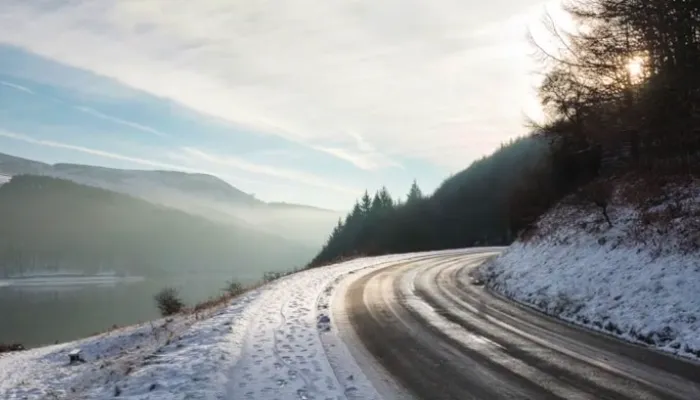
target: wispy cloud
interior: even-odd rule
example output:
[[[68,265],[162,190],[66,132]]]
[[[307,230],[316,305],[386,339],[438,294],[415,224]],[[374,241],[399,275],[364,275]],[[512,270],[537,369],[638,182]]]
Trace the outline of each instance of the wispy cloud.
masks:
[[[168,137],[166,133],[151,127],[101,112],[90,107],[73,105],[72,108],[93,117],[108,121],[112,123],[128,127],[132,129],[162,137]],[[24,86],[9,82],[0,80],[0,85],[4,86],[33,95],[37,95],[36,92]],[[43,97],[60,104],[68,105],[66,102],[53,96],[41,95]]]
[[[183,170],[191,172],[200,172],[197,170],[181,167],[183,166],[167,163],[136,157],[106,151],[72,144],[48,140],[38,139],[22,134],[0,130],[0,136],[11,139],[42,146],[69,150],[116,160],[125,161],[135,164],[153,168],[159,168],[173,170]]]
[[[379,151],[359,134],[353,131],[348,131],[347,134],[351,138],[353,143],[344,145],[328,146],[319,145],[313,146],[314,149],[334,156],[350,163],[363,170],[374,170],[385,167],[402,167],[399,163],[385,154]]]
[[[155,135],[160,137],[164,137],[168,136],[167,134],[151,127],[131,121],[105,114],[94,109],[89,107],[81,106],[74,106],[75,109],[82,112],[90,115],[94,117],[102,119],[117,124],[129,127],[137,130]]]
[[[189,162],[196,165],[210,164],[232,168],[255,174],[276,178],[298,185],[314,186],[315,187],[352,195],[356,195],[362,191],[359,189],[339,184],[316,175],[301,171],[250,162],[241,158],[216,154],[191,147],[182,147],[182,154],[178,157],[182,160],[189,156]]]
[[[0,7],[0,41],[88,70],[214,116],[260,131],[276,134],[347,161],[365,170],[397,164],[388,154],[423,158],[439,165],[464,166],[468,161],[458,150],[466,152],[484,131],[496,132],[495,143],[522,132],[522,110],[533,96],[524,34],[528,18],[512,18],[517,14],[526,14],[543,0],[494,0],[486,3],[461,0],[432,1],[428,0],[358,0],[350,2],[292,0],[281,3],[149,0],[133,1],[111,0],[77,0],[57,3],[5,0]],[[346,129],[358,133],[372,148],[363,148],[344,140]],[[426,146],[448,143],[454,156],[424,152]]]
[[[339,147],[335,147],[313,146],[314,149],[334,156],[335,157],[348,162],[363,170],[375,170],[383,167],[392,166],[399,166],[399,164],[384,156],[378,153],[357,152],[350,149]]]
[[[26,87],[9,82],[5,81],[0,81],[0,85],[4,86],[20,91],[31,94],[35,94],[36,93],[32,90]]]

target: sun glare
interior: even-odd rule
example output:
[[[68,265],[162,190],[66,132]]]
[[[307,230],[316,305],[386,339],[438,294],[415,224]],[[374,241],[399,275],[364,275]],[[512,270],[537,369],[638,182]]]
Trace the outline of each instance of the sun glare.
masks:
[[[632,81],[636,83],[643,79],[644,71],[644,65],[645,63],[643,57],[635,57],[630,60],[627,65],[627,70],[630,76]]]

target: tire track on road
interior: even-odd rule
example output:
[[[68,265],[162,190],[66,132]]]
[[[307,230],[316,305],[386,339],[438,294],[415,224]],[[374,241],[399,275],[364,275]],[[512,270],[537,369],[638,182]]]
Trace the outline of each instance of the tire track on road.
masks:
[[[470,270],[481,260],[488,258],[488,254],[473,252],[468,254],[437,257],[394,265],[368,274],[349,285],[345,297],[349,321],[369,352],[390,372],[419,398],[430,399],[598,399],[640,400],[645,399],[699,399],[700,366],[640,348],[614,341],[601,342],[601,336],[564,325],[493,296],[482,288],[467,283]],[[632,351],[636,357],[627,357]]]

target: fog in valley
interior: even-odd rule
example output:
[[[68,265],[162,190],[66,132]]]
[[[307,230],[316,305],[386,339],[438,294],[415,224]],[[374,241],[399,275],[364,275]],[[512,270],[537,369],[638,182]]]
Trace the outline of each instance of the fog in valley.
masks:
[[[300,205],[263,202],[213,176],[167,171],[131,171],[70,164],[49,165],[2,154],[0,161],[0,233],[0,313],[3,317],[0,343],[20,342],[29,346],[76,338],[118,325],[131,324],[159,316],[152,296],[164,287],[175,287],[189,306],[219,294],[227,282],[235,281],[245,285],[261,280],[264,274],[290,271],[305,266],[320,248],[341,213]]]

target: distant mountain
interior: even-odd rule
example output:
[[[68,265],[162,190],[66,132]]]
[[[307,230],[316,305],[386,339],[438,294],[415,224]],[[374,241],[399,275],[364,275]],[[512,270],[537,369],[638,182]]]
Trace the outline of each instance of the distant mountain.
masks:
[[[30,160],[0,153],[0,174],[10,175],[25,174],[42,174],[51,170],[52,166],[49,164]]]
[[[230,224],[223,224],[119,193],[78,184],[71,181],[42,176],[20,175],[0,187],[0,276],[28,272],[34,270],[56,270],[67,269],[94,272],[104,269],[149,276],[167,275],[176,272],[193,272],[230,271],[232,279],[238,275],[259,276],[264,272],[287,270],[307,262],[315,249],[276,236]]]
[[[187,193],[212,200],[232,202],[238,204],[253,205],[264,204],[252,196],[232,186],[219,178],[205,174],[187,173],[176,171],[125,170],[75,164],[59,164],[52,165],[51,171],[47,174],[95,186],[105,186],[109,188],[117,188],[121,191],[130,192],[137,195],[150,189],[165,190]]]
[[[322,213],[330,213],[335,214],[339,212],[335,210],[326,209],[313,206],[298,204],[282,202],[268,202],[267,205],[272,208],[281,209],[292,209],[301,210],[314,211]]]
[[[239,226],[246,225],[253,229],[291,238],[305,245],[312,246],[320,246],[341,215],[340,212],[302,205],[285,203],[266,203],[216,177],[210,175],[172,171],[129,170],[74,164],[58,164],[52,165],[0,153],[0,175],[16,175],[27,174],[48,176],[131,195],[155,203],[182,210],[192,214],[199,215],[220,223],[231,223]]]

